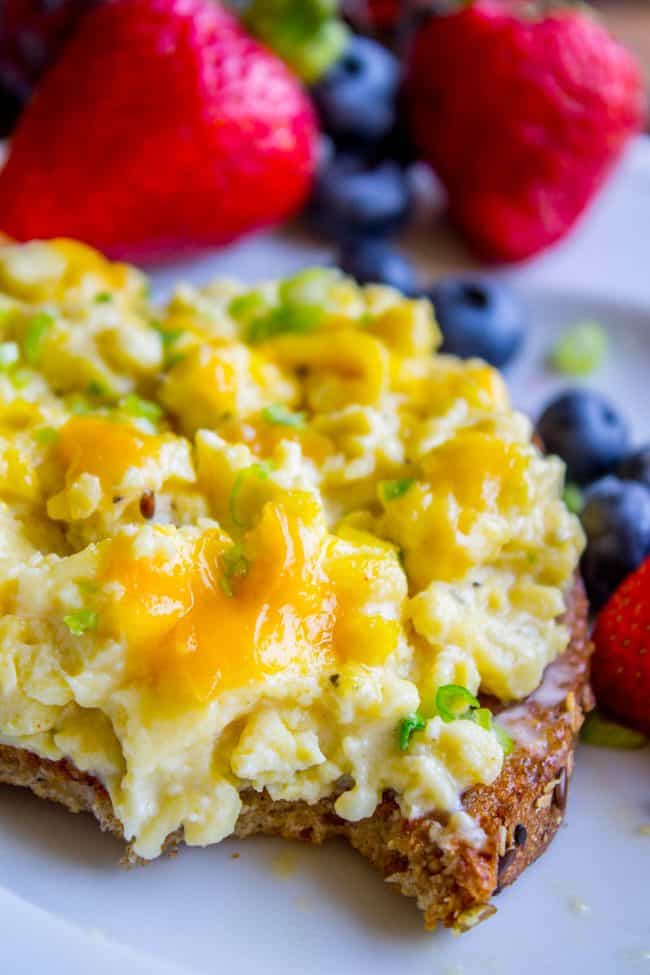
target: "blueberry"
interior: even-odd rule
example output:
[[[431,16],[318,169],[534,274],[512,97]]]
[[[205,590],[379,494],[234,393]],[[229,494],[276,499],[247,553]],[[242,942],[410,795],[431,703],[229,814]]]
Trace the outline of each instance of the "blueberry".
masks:
[[[617,470],[617,474],[621,479],[640,482],[650,488],[650,444],[646,444],[624,458]]]
[[[513,291],[505,284],[481,279],[455,277],[441,280],[431,290],[430,295],[443,336],[443,351],[464,358],[479,357],[498,367],[504,366],[516,355],[523,341],[526,322],[526,316],[524,306]]]
[[[339,262],[341,269],[362,284],[377,283],[388,285],[410,296],[418,294],[418,284],[416,272],[411,262],[386,242],[379,240],[372,241],[361,241],[347,245],[341,252]]]
[[[378,143],[388,135],[395,125],[397,113],[396,103],[400,80],[400,66],[396,57],[379,44],[367,38],[351,35],[343,56],[319,83],[312,87],[312,93],[324,128],[340,146],[360,148]]]
[[[404,171],[395,163],[388,161],[373,166],[356,156],[336,156],[324,165],[317,178],[310,209],[312,218],[318,229],[337,240],[346,241],[370,237],[386,237],[395,233],[407,222],[411,209],[411,191]]]
[[[559,455],[567,464],[567,480],[584,484],[613,471],[625,455],[628,449],[629,435],[627,423],[604,396],[592,390],[580,389],[563,393],[549,404],[542,413],[537,425],[538,432],[548,452]]]
[[[650,490],[643,485],[630,481],[622,481],[611,474],[592,485],[585,494],[585,504],[582,514],[582,521],[587,537],[587,547],[582,559],[582,571],[592,605],[596,609],[603,605],[621,581],[640,564],[650,553]]]

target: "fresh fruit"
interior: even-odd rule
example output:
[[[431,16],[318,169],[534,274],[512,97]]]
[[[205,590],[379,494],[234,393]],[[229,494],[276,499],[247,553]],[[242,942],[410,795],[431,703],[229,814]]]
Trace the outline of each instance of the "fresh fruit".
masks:
[[[605,361],[608,345],[607,333],[598,322],[579,322],[564,332],[551,351],[550,364],[556,371],[566,375],[581,377],[588,376],[600,368]]]
[[[431,290],[430,295],[443,336],[443,351],[463,358],[480,357],[495,366],[504,366],[516,355],[523,341],[526,323],[525,309],[516,294],[505,284],[485,279],[454,277],[438,281]]]
[[[170,256],[230,240],[247,231],[280,220],[299,206],[309,190],[315,157],[316,123],[309,101],[284,65],[245,33],[234,18],[213,0],[112,0],[94,7],[85,17],[24,114],[12,142],[7,165],[0,174],[0,228],[18,240],[64,236],[82,239],[113,255],[143,260]]]
[[[629,434],[627,423],[606,397],[596,391],[584,389],[576,389],[565,392],[552,401],[544,410],[537,423],[538,432],[548,452],[559,455],[566,462],[568,479],[583,485],[615,469],[628,450]]]
[[[249,0],[249,2],[237,3],[237,9],[243,6],[242,15],[244,22],[251,32],[271,48],[307,83],[315,82],[338,60],[346,46],[348,35],[346,27],[337,17],[338,0]]]
[[[521,5],[527,16],[517,16],[517,6],[497,0],[479,0],[426,20],[417,32],[409,61],[408,84],[410,116],[416,142],[446,188],[451,218],[485,257],[498,260],[521,260],[549,246],[568,232],[604,180],[631,135],[641,128],[644,114],[644,85],[639,67],[624,47],[616,43],[593,15],[578,5],[531,15],[531,5]]]
[[[353,277],[361,284],[374,283],[381,283],[395,288],[407,295],[415,295],[418,291],[417,275],[411,261],[383,240],[361,240],[347,245],[342,251],[338,263],[342,270]]]
[[[623,581],[598,617],[593,635],[595,650],[592,660],[592,684],[601,708],[619,720],[645,734],[650,736],[650,559],[647,559],[637,570]]]
[[[311,203],[311,216],[317,228],[334,239],[343,241],[371,237],[387,237],[398,231],[407,222],[411,209],[411,194],[408,181],[402,168],[392,161],[370,164],[356,156],[342,155],[336,157],[323,166],[317,178]]]
[[[360,36],[351,36],[342,57],[322,80],[311,89],[324,129],[338,145],[358,149],[376,145],[387,137],[396,123],[396,102],[400,78],[400,67],[396,58],[378,43]]]
[[[607,600],[618,584],[650,554],[650,491],[642,485],[629,481],[622,481],[610,475],[593,484],[585,494],[585,502],[581,517],[587,538],[587,545],[582,561],[582,572],[592,605],[597,609]]]
[[[617,474],[621,479],[626,480],[636,481],[643,484],[650,489],[650,444],[646,444],[623,459],[617,470]]]

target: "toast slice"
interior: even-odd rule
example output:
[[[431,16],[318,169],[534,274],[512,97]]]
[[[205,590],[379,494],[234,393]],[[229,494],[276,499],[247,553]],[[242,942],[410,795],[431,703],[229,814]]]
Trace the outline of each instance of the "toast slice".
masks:
[[[472,788],[463,795],[464,809],[474,821],[473,835],[467,832],[469,820],[464,817],[465,833],[431,814],[413,822],[403,819],[393,797],[387,793],[372,816],[359,822],[346,822],[333,812],[334,795],[316,803],[272,801],[267,794],[247,790],[236,829],[238,838],[256,834],[276,835],[319,844],[334,836],[345,837],[399,892],[416,900],[429,930],[441,923],[462,932],[494,912],[490,897],[511,882],[544,851],[563,820],[578,731],[593,702],[589,681],[590,644],[587,625],[587,603],[582,583],[577,579],[569,599],[566,622],[572,635],[567,649],[546,671],[541,687],[523,703],[501,710],[499,720],[515,739],[515,747],[494,784]],[[64,761],[51,762],[19,748],[0,745],[0,782],[29,788],[38,796],[61,803],[74,812],[92,812],[102,829],[123,837],[122,825],[114,814],[108,794],[100,782]],[[169,835],[165,848],[170,851],[183,841],[182,832]],[[476,829],[484,831],[483,843],[476,846]],[[138,860],[127,848],[126,863]],[[490,707],[499,712],[498,703],[489,700]]]

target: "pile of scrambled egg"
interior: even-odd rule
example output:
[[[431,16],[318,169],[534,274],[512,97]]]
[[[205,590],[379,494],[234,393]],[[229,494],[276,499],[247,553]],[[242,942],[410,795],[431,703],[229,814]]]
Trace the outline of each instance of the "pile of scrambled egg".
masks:
[[[212,844],[234,831],[244,789],[265,790],[275,799],[314,801],[338,791],[336,813],[352,821],[372,814],[385,789],[394,790],[404,816],[455,812],[466,787],[496,779],[509,741],[475,697],[480,689],[505,701],[521,699],[538,686],[544,668],[567,644],[568,634],[559,619],[582,546],[581,527],[562,502],[563,467],[532,445],[529,421],[511,409],[500,375],[484,363],[434,354],[440,339],[430,306],[380,286],[360,287],[334,270],[316,269],[251,289],[227,280],[198,291],[180,287],[163,312],[151,305],[144,276],[70,240],[0,245],[0,740],[50,759],[66,758],[102,781],[138,855],[157,856],[168,833],[182,826],[188,844]]]

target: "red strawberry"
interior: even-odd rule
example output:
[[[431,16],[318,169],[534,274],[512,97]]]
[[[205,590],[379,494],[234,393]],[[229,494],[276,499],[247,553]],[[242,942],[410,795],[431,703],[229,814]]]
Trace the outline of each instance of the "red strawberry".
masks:
[[[622,722],[650,735],[650,557],[636,571],[627,577],[615,592],[599,615],[594,632],[595,653],[592,659],[592,684],[600,706]]]
[[[279,221],[301,205],[309,189],[315,159],[316,125],[312,108],[302,89],[279,60],[242,31],[237,21],[213,0],[109,0],[88,12],[19,122],[6,167],[0,174],[0,228],[19,240],[65,235],[86,241],[114,256],[145,260],[171,256],[187,250],[225,242],[255,228]]]
[[[519,260],[542,250],[566,234],[602,183],[630,136],[641,127],[644,111],[644,90],[640,70],[630,54],[610,37],[594,17],[581,7],[554,11],[537,19],[517,17],[518,5],[500,0],[478,0],[452,14],[429,18],[418,31],[411,54],[408,85],[411,121],[416,141],[447,189],[451,217],[484,257],[501,260]]]

